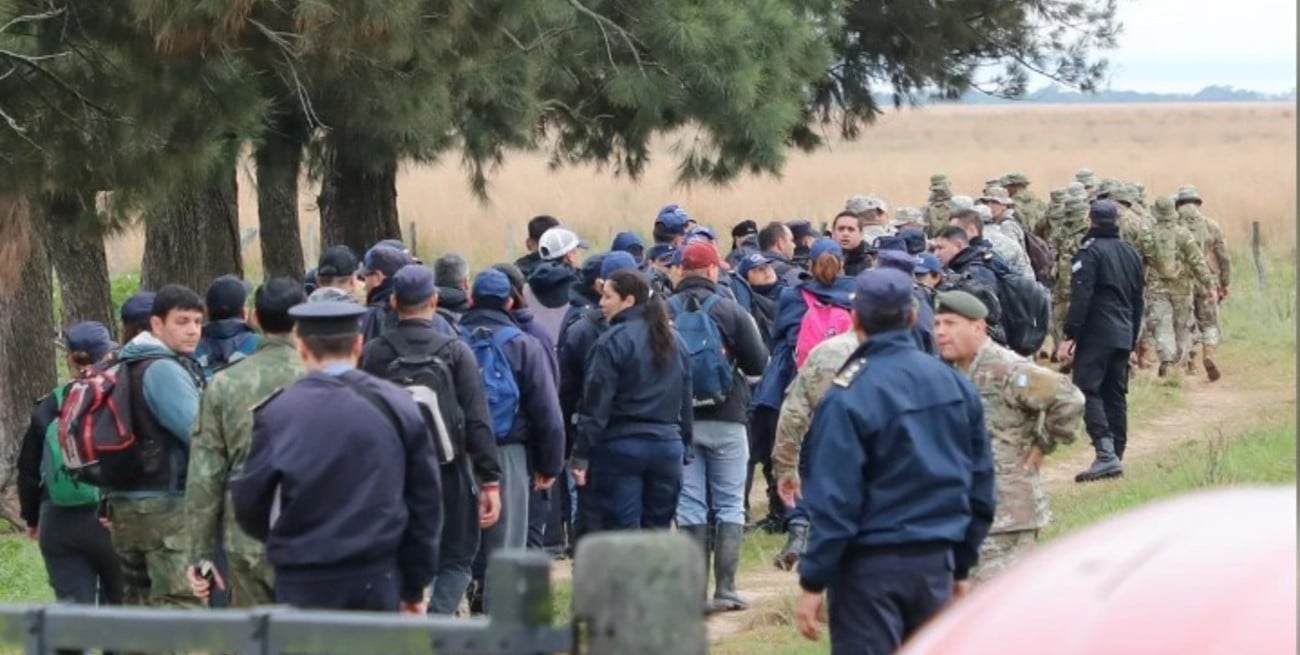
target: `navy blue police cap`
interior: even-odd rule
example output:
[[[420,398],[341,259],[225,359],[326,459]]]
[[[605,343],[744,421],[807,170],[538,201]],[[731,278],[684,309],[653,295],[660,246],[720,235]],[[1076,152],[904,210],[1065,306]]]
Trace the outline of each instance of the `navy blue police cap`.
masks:
[[[304,303],[296,305],[289,310],[289,316],[295,320],[298,332],[301,336],[338,336],[360,333],[360,319],[369,309],[356,303],[335,301],[321,301]]]

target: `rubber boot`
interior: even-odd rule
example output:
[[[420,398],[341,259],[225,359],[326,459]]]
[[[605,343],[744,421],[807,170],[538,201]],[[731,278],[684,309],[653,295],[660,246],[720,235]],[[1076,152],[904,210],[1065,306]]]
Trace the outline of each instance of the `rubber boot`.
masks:
[[[1113,438],[1106,437],[1095,440],[1094,445],[1096,452],[1096,457],[1089,469],[1076,475],[1075,480],[1078,483],[1094,481],[1109,478],[1122,476],[1123,472],[1122,465],[1114,449]]]
[[[1168,362],[1160,362],[1157,374],[1159,378],[1166,378],[1172,365],[1172,363]]]
[[[717,527],[715,542],[714,561],[715,589],[713,599],[708,608],[708,613],[728,612],[748,609],[749,603],[736,592],[735,583],[744,531],[744,526],[736,524],[720,523]]]
[[[1203,364],[1208,376],[1209,381],[1214,382],[1218,381],[1221,377],[1221,373],[1214,360],[1217,354],[1217,347],[1212,345],[1203,345]]]
[[[702,591],[702,597],[707,599],[708,595],[708,588],[710,572],[710,566],[712,546],[711,529],[714,526],[706,525],[691,525],[687,526],[679,526],[679,530],[688,536],[700,546],[703,552],[704,560],[704,581],[705,587]]]
[[[809,525],[805,523],[792,521],[787,527],[787,541],[781,552],[774,558],[774,564],[779,569],[788,571],[794,569],[807,546]]]

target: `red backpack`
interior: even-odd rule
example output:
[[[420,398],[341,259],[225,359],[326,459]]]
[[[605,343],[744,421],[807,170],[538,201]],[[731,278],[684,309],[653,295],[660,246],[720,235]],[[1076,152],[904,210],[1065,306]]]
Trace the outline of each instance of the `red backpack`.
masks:
[[[132,373],[157,358],[117,361],[86,369],[67,388],[58,421],[58,441],[68,472],[78,481],[106,488],[128,488],[139,480],[145,472],[146,466],[141,440],[137,437],[132,418],[132,396],[136,391]]]

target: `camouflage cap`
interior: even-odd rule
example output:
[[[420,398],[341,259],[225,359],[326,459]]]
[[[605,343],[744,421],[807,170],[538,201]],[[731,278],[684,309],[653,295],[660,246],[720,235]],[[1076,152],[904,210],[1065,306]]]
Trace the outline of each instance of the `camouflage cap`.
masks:
[[[995,202],[1006,207],[1014,206],[1015,202],[1004,187],[1000,186],[995,186],[985,190],[984,194],[981,200],[986,203],[991,203]]]
[[[1064,201],[1068,194],[1068,189],[1064,187],[1050,189],[1049,196],[1050,200],[1054,203],[1060,203]]]
[[[887,207],[883,200],[873,196],[860,195],[856,195],[847,199],[845,205],[845,211],[858,215],[863,214],[868,211],[887,211]]]
[[[912,207],[901,207],[896,210],[893,224],[902,225],[910,223],[920,223],[924,221],[924,215],[920,209]]]
[[[1122,186],[1110,193],[1109,197],[1116,202],[1123,203],[1131,206],[1135,203],[1137,197],[1136,190],[1130,185]]]
[[[931,191],[949,190],[951,187],[951,182],[947,174],[937,173],[931,175],[929,185]]]
[[[1098,196],[1110,194],[1123,187],[1123,183],[1119,180],[1114,178],[1104,178],[1097,187],[1097,194]]]
[[[987,179],[984,185],[985,189],[1001,186],[1002,185],[1001,176]]]
[[[1193,202],[1199,205],[1203,202],[1198,191],[1194,185],[1184,185],[1179,187],[1177,191],[1176,202],[1178,204],[1189,202]]]
[[[1095,174],[1090,168],[1080,168],[1075,175],[1075,180],[1080,183],[1086,186],[1091,186],[1095,184]]]
[[[974,210],[978,213],[985,224],[991,223],[993,219],[992,213],[990,209],[987,205],[980,204],[973,207]]]
[[[1087,195],[1087,190],[1084,184],[1079,182],[1072,182],[1067,188],[1067,192],[1069,197],[1086,199]]]
[[[1026,174],[1019,172],[1010,172],[1003,175],[1001,179],[1001,186],[1005,187],[1014,185],[1025,186],[1029,185],[1030,181]]]
[[[1165,222],[1178,218],[1173,196],[1162,195],[1156,199],[1153,205],[1153,214],[1157,221]]]
[[[1081,214],[1086,215],[1089,209],[1089,203],[1086,197],[1068,197],[1064,203],[1064,208],[1067,214]]]
[[[953,210],[969,209],[975,206],[973,199],[970,196],[961,195],[957,196],[953,196],[949,201]]]

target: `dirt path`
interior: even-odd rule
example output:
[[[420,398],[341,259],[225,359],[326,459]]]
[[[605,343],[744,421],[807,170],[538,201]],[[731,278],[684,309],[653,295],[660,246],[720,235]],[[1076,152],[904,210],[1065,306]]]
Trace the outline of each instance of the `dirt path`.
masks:
[[[1126,459],[1141,459],[1185,441],[1209,439],[1219,433],[1234,436],[1260,423],[1263,419],[1295,412],[1294,380],[1262,380],[1250,378],[1249,373],[1229,374],[1213,385],[1203,380],[1185,380],[1182,400],[1176,406],[1158,408],[1130,428]],[[715,642],[727,636],[764,626],[791,623],[788,606],[798,593],[797,580],[794,573],[762,567],[744,569],[739,573],[738,588],[752,602],[749,611],[714,616],[708,620],[709,639]],[[1046,461],[1043,470],[1044,481],[1049,490],[1072,484],[1074,475],[1091,464],[1093,452],[1086,442]],[[760,514],[767,505],[761,482],[755,485],[750,504]]]

